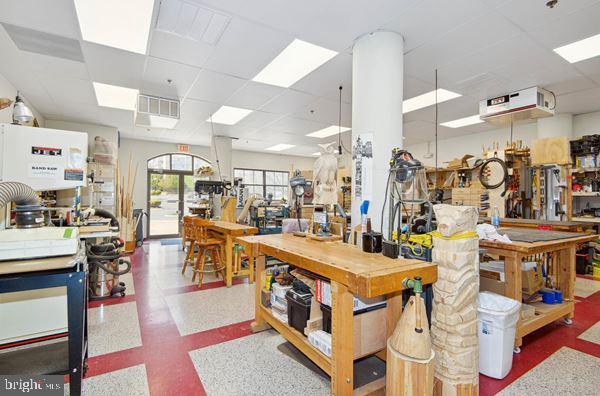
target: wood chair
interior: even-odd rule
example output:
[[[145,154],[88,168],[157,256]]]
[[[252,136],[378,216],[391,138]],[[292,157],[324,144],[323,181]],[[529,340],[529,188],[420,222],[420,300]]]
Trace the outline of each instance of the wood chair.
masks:
[[[193,262],[195,258],[195,250],[196,246],[194,241],[193,220],[196,216],[183,216],[183,222],[182,245],[185,250],[186,245],[189,241],[188,249],[184,261],[183,265],[182,274],[185,274],[186,269],[188,264]]]
[[[208,226],[213,222],[202,218],[196,218],[192,219],[194,244],[199,249],[196,257],[194,271],[192,278],[192,282],[194,282],[197,274],[199,278],[197,286],[201,287],[204,273],[209,272],[213,272],[218,275],[219,271],[221,274],[224,280],[226,276],[224,263],[222,259],[222,251],[225,242],[221,239],[211,236],[208,231]],[[210,256],[213,268],[212,270],[205,271],[206,257],[207,253]]]

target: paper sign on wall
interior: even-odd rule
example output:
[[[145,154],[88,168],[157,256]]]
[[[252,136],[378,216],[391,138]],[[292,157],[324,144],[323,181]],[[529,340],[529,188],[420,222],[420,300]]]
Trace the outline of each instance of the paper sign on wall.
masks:
[[[373,134],[371,133],[357,134],[353,142],[352,150],[354,191],[354,197],[363,200],[371,200],[372,194],[373,154]]]

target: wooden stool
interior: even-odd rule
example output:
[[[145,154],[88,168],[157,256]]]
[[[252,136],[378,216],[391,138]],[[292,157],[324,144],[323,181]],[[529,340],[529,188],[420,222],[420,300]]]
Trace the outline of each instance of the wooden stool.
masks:
[[[221,273],[224,280],[226,276],[225,271],[225,267],[222,261],[222,249],[224,245],[224,241],[220,239],[212,237],[209,234],[207,228],[211,223],[211,221],[200,218],[194,218],[192,222],[193,226],[193,232],[194,244],[198,249],[198,253],[196,257],[194,272],[192,279],[194,283],[197,274],[199,276],[198,285],[200,288],[202,285],[203,274],[206,272],[213,272],[216,274]],[[209,271],[205,271],[204,268],[207,254],[209,254],[213,265],[213,270]]]
[[[193,222],[194,216],[183,216],[183,222],[182,245],[185,250],[186,246],[186,243],[189,242],[189,244],[185,259],[183,265],[182,274],[186,274],[185,273],[188,263],[193,263],[195,256],[195,247],[196,247],[194,239]]]

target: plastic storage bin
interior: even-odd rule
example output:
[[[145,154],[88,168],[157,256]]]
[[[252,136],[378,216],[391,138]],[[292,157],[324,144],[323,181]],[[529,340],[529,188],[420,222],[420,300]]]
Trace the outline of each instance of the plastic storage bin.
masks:
[[[304,294],[297,293],[293,290],[291,290],[286,293],[288,320],[288,324],[304,335],[304,329],[310,316],[311,300],[312,296],[310,293]]]
[[[521,303],[515,300],[490,292],[480,292],[478,299],[478,323],[479,357],[479,371],[480,373],[493,378],[502,379],[509,373],[512,367],[513,351],[516,329],[516,325],[520,315]]]

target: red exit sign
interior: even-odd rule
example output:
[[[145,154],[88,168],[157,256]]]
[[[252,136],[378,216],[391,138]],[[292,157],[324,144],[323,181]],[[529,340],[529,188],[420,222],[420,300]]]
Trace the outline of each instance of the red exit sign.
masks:
[[[188,153],[189,151],[189,145],[185,144],[178,144],[177,147],[178,151],[181,152]]]

